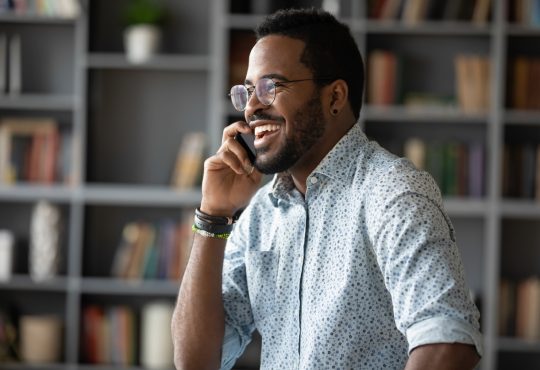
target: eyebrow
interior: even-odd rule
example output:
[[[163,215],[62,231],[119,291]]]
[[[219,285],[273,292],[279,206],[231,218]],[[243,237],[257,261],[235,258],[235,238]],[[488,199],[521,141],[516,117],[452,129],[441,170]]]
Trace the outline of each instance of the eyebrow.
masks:
[[[262,78],[277,79],[283,81],[290,81],[286,77],[280,74],[276,73],[269,73],[271,74],[267,74],[260,77]],[[244,82],[244,85],[254,85],[251,80],[247,80],[247,78]]]

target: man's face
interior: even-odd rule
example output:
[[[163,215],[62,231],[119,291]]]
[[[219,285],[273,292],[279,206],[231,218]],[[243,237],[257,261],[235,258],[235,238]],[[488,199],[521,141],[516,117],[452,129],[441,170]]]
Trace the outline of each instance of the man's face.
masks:
[[[256,168],[263,173],[270,174],[285,171],[298,164],[304,162],[309,163],[311,151],[316,151],[316,143],[323,137],[326,125],[321,105],[320,92],[313,81],[302,81],[276,87],[275,101],[271,105],[266,106],[259,102],[255,94],[250,98],[245,113],[246,120],[254,130],[256,135],[255,145],[257,152]],[[265,37],[258,41],[251,51],[246,79],[246,86],[251,87],[255,85],[259,79],[266,77],[272,77],[272,81],[279,82],[313,78],[311,71],[299,61],[305,44],[301,41],[282,36],[273,35]]]

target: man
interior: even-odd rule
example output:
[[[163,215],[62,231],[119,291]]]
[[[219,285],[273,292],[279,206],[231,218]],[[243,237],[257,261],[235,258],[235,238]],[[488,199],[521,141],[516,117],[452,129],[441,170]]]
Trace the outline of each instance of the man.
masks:
[[[395,157],[365,137],[358,124],[364,76],[361,56],[347,27],[325,12],[314,10],[280,11],[266,19],[256,30],[258,41],[251,51],[245,84],[231,88],[231,98],[236,108],[244,111],[246,122],[237,122],[224,129],[221,149],[205,162],[202,203],[195,219],[195,236],[190,260],[181,286],[172,325],[176,366],[180,369],[202,369],[231,368],[248,343],[255,328],[262,336],[262,369],[472,369],[478,361],[481,348],[477,309],[469,299],[451,225],[434,182],[428,174],[417,170],[406,160]],[[243,147],[234,138],[237,133],[254,133],[257,157],[253,168]],[[263,173],[276,173],[273,181],[258,190]],[[230,235],[233,216],[248,204]]]

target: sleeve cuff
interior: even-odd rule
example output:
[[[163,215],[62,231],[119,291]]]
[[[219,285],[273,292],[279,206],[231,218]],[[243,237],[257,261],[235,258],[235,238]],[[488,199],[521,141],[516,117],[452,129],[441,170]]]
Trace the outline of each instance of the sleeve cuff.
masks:
[[[227,370],[231,369],[234,365],[239,356],[240,357],[251,340],[251,337],[246,334],[242,336],[234,327],[227,323],[226,322],[223,343],[222,347],[221,370]]]
[[[448,318],[431,318],[418,322],[407,329],[406,334],[409,345],[409,354],[415,348],[422,345],[440,343],[461,343],[474,345],[478,354],[482,357],[483,353],[482,338],[480,332],[470,324],[466,322]]]

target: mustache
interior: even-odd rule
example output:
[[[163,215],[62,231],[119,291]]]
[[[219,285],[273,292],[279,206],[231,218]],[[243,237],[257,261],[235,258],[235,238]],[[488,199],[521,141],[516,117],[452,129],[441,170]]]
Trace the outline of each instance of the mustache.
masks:
[[[250,124],[252,121],[263,120],[268,120],[283,123],[286,121],[283,117],[268,115],[270,114],[260,113],[256,113],[248,117],[248,122],[246,123]]]

